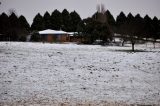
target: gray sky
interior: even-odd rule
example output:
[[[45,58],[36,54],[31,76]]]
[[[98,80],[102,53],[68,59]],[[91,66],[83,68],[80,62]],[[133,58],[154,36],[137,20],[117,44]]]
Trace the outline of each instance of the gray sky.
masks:
[[[140,12],[141,16],[145,16],[147,14],[153,18],[153,16],[158,16],[156,17],[160,18],[160,0],[0,0],[1,3],[0,8],[0,13],[4,12],[9,13],[10,8],[11,9],[13,9],[16,11],[17,15],[24,15],[30,24],[31,24],[34,16],[39,12],[40,12],[42,16],[47,11],[50,13],[57,9],[60,11],[61,11],[65,8],[70,12],[74,10],[76,10],[80,15],[83,19],[84,18],[88,17],[94,14],[96,10],[96,5],[102,3],[105,5],[105,8],[110,10],[110,11],[113,15],[115,17],[123,10],[126,15],[130,12],[134,15],[135,15]]]

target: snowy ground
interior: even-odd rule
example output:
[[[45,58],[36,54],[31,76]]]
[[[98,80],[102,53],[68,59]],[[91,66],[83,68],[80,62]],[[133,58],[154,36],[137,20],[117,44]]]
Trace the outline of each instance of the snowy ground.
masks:
[[[134,47],[140,51],[135,53],[128,51],[132,47],[117,47],[113,46],[107,47],[108,46],[88,45],[64,44],[53,44],[31,43],[4,42],[0,42],[0,105],[20,105],[24,104],[29,105],[37,104],[44,105],[55,105],[59,103],[63,104],[78,105],[86,104],[87,103],[93,105],[102,105],[106,103],[110,103],[143,104],[155,104],[158,106],[160,105],[160,45],[157,45],[157,49],[153,49],[152,45],[137,45]]]

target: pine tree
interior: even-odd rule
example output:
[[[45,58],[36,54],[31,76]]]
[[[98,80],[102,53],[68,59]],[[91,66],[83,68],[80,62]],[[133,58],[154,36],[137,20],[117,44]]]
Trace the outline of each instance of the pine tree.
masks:
[[[25,30],[30,31],[30,26],[26,19],[22,14],[19,18],[19,22],[21,27],[27,29]]]
[[[0,38],[1,41],[8,40],[9,40],[9,36],[7,36],[7,34],[9,30],[10,26],[9,28],[9,20],[8,16],[4,13],[3,12],[0,16],[0,34],[2,34]]]
[[[83,20],[82,20],[78,23],[77,27],[76,32],[78,32],[78,36],[82,37],[81,38],[81,42],[84,42],[82,40],[85,36],[84,37],[85,25]]]
[[[159,26],[158,29],[159,29],[158,32],[158,39],[160,39],[160,18],[158,21]]]
[[[125,27],[127,26],[125,26],[127,19],[126,15],[122,12],[117,16],[116,21],[116,33],[118,33],[122,35],[126,34],[126,30]]]
[[[41,13],[38,13],[33,20],[33,22],[31,26],[31,29],[34,30],[41,31],[39,30],[44,30],[45,28],[44,24],[45,26],[43,19],[43,17],[39,14]]]
[[[92,35],[91,36],[92,42],[98,39],[102,41],[101,43],[104,44],[107,42],[112,40],[113,34],[113,27],[111,26],[111,22],[112,24],[113,25],[112,21],[113,21],[115,19],[111,16],[111,15],[109,11],[106,11],[105,13],[104,5],[102,4],[103,5],[98,5],[97,10],[97,11],[92,17],[92,26],[90,27],[93,27]],[[110,18],[112,17],[113,19],[113,20]],[[93,34],[93,39],[92,37]],[[110,25],[109,23],[110,21]]]
[[[46,12],[43,17],[44,25],[45,25],[45,29],[51,29],[52,28],[51,23],[51,19],[50,15],[46,10]]]
[[[126,40],[126,36],[125,38],[126,34],[127,31],[126,30],[126,25],[127,19],[126,15],[122,12],[117,16],[116,21],[116,33],[121,34],[122,40],[122,45],[123,47]]]
[[[18,33],[19,35],[19,40],[22,41],[26,41],[27,35],[29,34],[30,30],[30,26],[26,19],[23,15],[21,15],[18,20],[19,20],[20,25],[20,29]]]
[[[76,31],[79,33],[83,33],[84,31],[85,25],[83,20],[82,20],[78,23]]]
[[[141,39],[145,36],[143,36],[144,26],[144,21],[142,17],[141,18],[140,14],[138,14],[135,16],[135,20],[134,20],[136,25],[135,26],[135,33],[139,39]]]
[[[71,28],[72,32],[76,32],[77,27],[78,25],[81,21],[81,19],[79,15],[76,11],[74,11],[70,13],[72,24],[72,30]]]
[[[118,27],[119,27],[125,23],[127,18],[125,14],[122,12],[117,16],[116,21],[116,23]]]
[[[130,12],[127,17],[127,21],[126,25],[127,27],[126,26],[127,30],[127,33],[125,33],[129,36],[127,36],[127,40],[131,42],[132,46],[132,51],[134,51],[134,47],[136,42],[136,37],[135,33],[136,29],[135,18]]]
[[[108,9],[105,13],[108,23],[113,31],[115,32],[115,24],[116,24],[115,20],[113,16]]]
[[[94,37],[96,34],[94,30],[94,23],[93,24],[94,20],[93,18],[87,18],[83,20],[85,24],[83,35],[85,35],[85,38],[87,42],[85,42],[90,44],[94,42],[95,39],[96,41],[96,38]],[[94,31],[94,34],[92,34],[93,32]]]
[[[62,25],[62,16],[60,12],[56,9],[57,10],[53,10],[55,11],[51,14],[51,28],[55,30],[60,30]]]
[[[20,27],[20,25],[17,15],[14,13],[12,13],[9,17],[10,24],[12,28],[17,27],[15,28]]]
[[[19,40],[19,36],[18,33],[20,30],[20,24],[17,16],[14,12],[10,14],[12,15],[9,16],[9,20],[10,26],[8,35],[11,36],[8,38],[12,41],[18,41]]]
[[[151,38],[153,28],[152,24],[152,20],[147,14],[144,18],[144,35],[147,41],[148,38]]]
[[[71,30],[72,28],[71,29],[72,25],[71,27],[72,24],[71,17],[69,13],[65,8],[62,12],[62,30],[69,32],[73,31]]]
[[[0,33],[2,34],[6,34],[8,29],[9,29],[9,17],[4,13],[3,12],[0,16]]]
[[[111,40],[112,40],[112,32],[111,32],[109,27],[108,24],[109,23],[104,22],[106,23],[103,23],[99,21],[95,20],[94,16],[93,18],[88,18],[84,20],[85,24],[84,34],[86,35],[88,43],[92,44],[93,43],[98,39],[103,41],[104,42],[100,42],[103,44]]]
[[[130,23],[134,21],[134,17],[130,12],[127,17],[127,22]]]
[[[154,48],[155,48],[155,43],[156,41],[159,37],[159,29],[160,27],[159,22],[157,17],[154,17],[152,21],[153,28],[152,33],[153,35],[152,36]]]

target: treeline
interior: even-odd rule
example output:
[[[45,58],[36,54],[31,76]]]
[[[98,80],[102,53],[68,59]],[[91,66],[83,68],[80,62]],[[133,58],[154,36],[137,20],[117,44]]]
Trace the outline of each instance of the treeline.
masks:
[[[47,12],[46,11],[43,17],[40,13],[37,14],[33,20],[33,22],[31,26],[31,30],[36,30],[40,31],[38,30],[50,29],[57,30],[61,30],[69,32],[75,32],[77,31],[77,27],[78,25],[82,20],[78,13],[75,11],[74,11],[70,13],[65,9],[61,12],[57,10],[55,10],[50,14]]]
[[[39,12],[35,17],[34,16],[33,22],[30,26],[25,17],[21,15],[19,18],[13,11],[9,17],[6,13],[2,13],[0,16],[0,35],[1,33],[0,40],[3,41],[25,41],[26,37],[28,34],[36,32],[41,30],[50,29],[57,30],[61,30],[69,32],[76,32],[78,28],[78,25],[82,20],[78,13],[75,11],[69,13],[65,8],[62,12],[58,11],[59,10],[54,10],[51,14],[46,11],[46,12],[43,17]]]
[[[127,16],[122,12],[118,15],[116,19],[114,19],[114,18],[110,12],[111,11],[106,10],[103,14],[97,12],[91,17],[82,20],[78,13],[76,11],[70,12],[69,12],[65,9],[61,12],[55,9],[51,14],[47,12],[42,16],[39,12],[35,17],[34,16],[33,22],[30,26],[24,16],[22,16],[18,17],[15,13],[13,13],[9,16],[4,13],[3,12],[0,16],[0,34],[2,34],[6,36],[1,36],[0,40],[23,41],[25,40],[25,36],[32,32],[34,32],[46,29],[61,30],[68,32],[78,32],[78,35],[83,39],[84,43],[88,43],[92,44],[95,40],[99,39],[105,42],[113,41],[113,37],[115,33],[120,34],[124,41],[130,40],[133,45],[135,44],[137,39],[146,39],[151,38],[155,41],[157,40],[156,39],[160,38],[160,20],[156,17],[155,16],[152,20],[147,14],[145,17],[141,17],[139,13],[135,16],[133,16],[130,12]]]
[[[122,12],[117,16],[116,21],[116,28],[115,32],[119,34],[121,34],[121,36],[123,39],[123,41],[127,41],[129,40],[132,44],[133,46],[136,42],[136,41],[140,40],[149,41],[147,40],[151,39],[151,41],[156,42],[156,40],[160,38],[160,19],[159,21],[157,17],[155,17],[152,19],[147,15],[143,18],[138,14],[135,16],[133,16],[130,12],[127,16]]]
[[[3,13],[0,15],[0,40],[3,41],[25,41],[26,39],[26,35],[28,35],[30,31],[30,26],[27,21],[25,17],[21,15],[20,17],[16,17],[18,16],[13,12],[14,13],[10,13],[12,14],[8,16],[7,14]]]

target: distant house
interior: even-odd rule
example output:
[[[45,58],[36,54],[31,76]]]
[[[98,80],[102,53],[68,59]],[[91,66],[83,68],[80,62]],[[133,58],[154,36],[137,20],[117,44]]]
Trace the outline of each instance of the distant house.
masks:
[[[84,38],[81,34],[81,32],[77,33],[79,32],[68,32],[68,33],[70,36],[70,42],[75,42],[80,43],[85,42],[85,39]]]
[[[41,36],[43,42],[69,42],[70,41],[70,37],[68,33],[67,32],[55,30],[47,29],[48,30],[39,31],[39,35]]]

